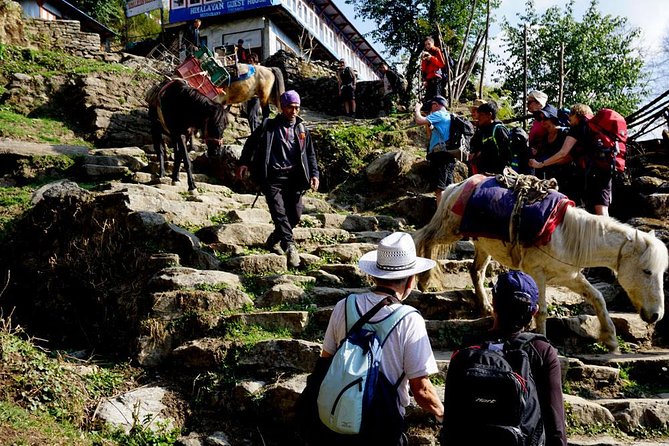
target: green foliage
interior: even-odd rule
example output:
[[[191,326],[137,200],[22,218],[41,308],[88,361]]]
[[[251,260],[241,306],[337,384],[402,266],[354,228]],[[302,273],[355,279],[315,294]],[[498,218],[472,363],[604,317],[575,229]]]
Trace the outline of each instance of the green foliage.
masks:
[[[289,330],[284,328],[281,329],[271,330],[255,325],[246,325],[242,323],[234,322],[226,325],[225,330],[224,339],[232,341],[245,346],[250,346],[264,340],[292,338],[292,336]]]
[[[217,214],[211,217],[210,219],[214,224],[218,224],[222,225],[224,224],[228,224],[232,222],[232,219],[230,215],[231,214],[229,211],[225,211]]]
[[[50,415],[46,413],[35,413],[6,401],[0,401],[0,423],[2,435],[2,443],[8,445],[47,444],[54,446],[70,446],[89,445],[90,443],[77,428],[66,422],[58,422]]]
[[[84,74],[89,73],[130,71],[130,69],[121,65],[70,55],[63,52],[44,49],[40,50],[10,46],[4,46],[2,51],[3,55],[2,63],[0,63],[0,77],[8,78],[14,73],[22,73],[32,76],[39,75],[47,77],[59,74],[66,74],[77,73]]]
[[[29,208],[30,204],[30,200],[33,192],[33,188],[27,187],[6,187],[0,188],[0,241],[2,241],[13,228],[17,218]]]
[[[430,1],[424,0],[415,1],[403,0],[346,0],[355,6],[356,15],[363,19],[373,21],[377,27],[369,33],[372,38],[382,43],[391,57],[401,57],[407,59],[405,74],[411,89],[419,78],[419,57],[426,36],[434,36],[439,46],[446,45],[450,47],[452,57],[457,60],[463,45],[466,45],[465,59],[471,54],[476,38],[484,32],[487,1],[472,2],[468,0]],[[469,35],[466,39],[469,20],[473,12],[473,20]],[[499,0],[491,0],[492,11],[499,6]],[[445,42],[439,44],[439,29]]]
[[[152,421],[151,416],[147,415],[144,419],[140,420],[136,410],[133,414],[133,424],[129,432],[127,433],[120,429],[109,431],[103,431],[99,437],[114,441],[117,446],[170,446],[175,444],[181,433],[179,429],[172,428],[166,423],[158,423],[157,427],[150,428]]]
[[[564,105],[569,106],[575,103],[586,103],[594,110],[604,107],[610,107],[625,115],[635,110],[640,100],[646,94],[646,80],[643,71],[643,60],[635,46],[640,34],[640,29],[630,27],[626,18],[604,15],[598,11],[598,0],[592,0],[581,21],[577,21],[573,14],[574,0],[570,0],[564,7],[551,7],[542,15],[537,14],[533,0],[527,0],[525,15],[521,15],[519,23],[515,28],[507,20],[503,25],[509,57],[501,62],[503,66],[502,73],[503,87],[513,93],[516,98],[522,97],[524,81],[524,35],[527,28],[528,88],[545,91],[553,103],[557,104],[559,88],[560,47],[564,44],[564,65],[565,69],[564,94]]]
[[[43,351],[39,350],[32,344],[7,331],[1,331],[0,336],[0,344],[2,356],[1,375],[12,377],[8,380],[4,380],[0,390],[1,400],[12,400],[22,407],[32,412],[46,412],[57,420],[70,422],[74,424],[81,425],[85,417],[86,403],[87,396],[83,387],[79,385],[76,375],[69,372],[56,361],[48,357]]]
[[[126,374],[123,370],[115,368],[100,368],[92,373],[87,374],[83,377],[86,384],[86,389],[93,398],[101,398],[101,397],[113,394],[122,387],[126,380]]]

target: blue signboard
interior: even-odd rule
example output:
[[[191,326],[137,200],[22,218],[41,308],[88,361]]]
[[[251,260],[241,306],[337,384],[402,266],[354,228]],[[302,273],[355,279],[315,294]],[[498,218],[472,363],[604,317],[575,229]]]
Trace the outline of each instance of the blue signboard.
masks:
[[[170,22],[172,23],[192,20],[198,18],[217,16],[232,13],[240,12],[273,5],[278,4],[280,0],[225,0],[217,2],[213,2],[185,7],[176,9],[171,9],[169,15]]]

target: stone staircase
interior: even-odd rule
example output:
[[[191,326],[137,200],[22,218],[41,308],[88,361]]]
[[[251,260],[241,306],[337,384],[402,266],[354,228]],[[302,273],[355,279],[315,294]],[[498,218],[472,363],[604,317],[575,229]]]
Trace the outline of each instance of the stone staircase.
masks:
[[[216,183],[205,174],[197,174],[199,197],[186,195],[185,174],[181,173],[181,185],[172,186],[168,179],[156,180],[151,148],[98,150],[85,158],[84,170],[93,179],[123,178],[125,182],[113,181],[93,195],[101,208],[113,199],[122,201],[128,217],[149,236],[171,241],[168,248],[162,247],[150,257],[147,267],[154,272],[146,284],[148,308],[139,321],[136,361],[148,370],[159,367],[170,371],[156,380],[170,387],[184,401],[195,406],[187,423],[191,433],[180,444],[204,444],[224,431],[234,444],[248,444],[254,426],[261,425],[268,444],[289,444],[293,439],[294,405],[319,354],[322,337],[335,302],[370,285],[357,266],[357,259],[392,231],[413,231],[405,219],[382,215],[355,215],[311,194],[306,196],[303,222],[294,232],[302,260],[299,269],[289,269],[285,257],[266,252],[264,244],[273,227],[264,201],[251,194],[240,194]],[[548,337],[560,350],[571,445],[656,445],[669,443],[669,350],[657,345],[655,328],[644,323],[630,308],[619,287],[593,271],[591,279],[606,299],[624,351],[619,355],[604,354],[596,345],[597,321],[579,296],[562,287],[547,289],[550,317],[547,322]],[[476,312],[468,270],[473,254],[473,244],[462,240],[440,264],[445,272],[445,289],[434,292],[412,292],[405,302],[421,310],[442,376],[434,378],[440,393],[451,353],[467,334],[484,332],[491,326],[491,318],[483,318]],[[436,444],[437,428],[415,403],[408,411],[410,444]],[[499,264],[491,263],[489,276],[501,271]],[[257,338],[249,339],[246,335],[257,332]]]

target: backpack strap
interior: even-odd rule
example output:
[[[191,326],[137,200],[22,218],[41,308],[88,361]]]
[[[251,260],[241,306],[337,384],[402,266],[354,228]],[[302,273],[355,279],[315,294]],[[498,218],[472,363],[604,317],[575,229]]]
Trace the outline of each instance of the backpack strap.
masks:
[[[389,335],[404,317],[413,312],[419,311],[408,305],[401,305],[392,311],[392,313],[378,322],[370,323],[371,318],[384,306],[394,303],[390,296],[385,298],[366,313],[360,317],[356,303],[356,295],[353,294],[347,297],[346,304],[346,317],[347,335],[364,327],[364,328],[375,332],[379,339],[382,347]]]
[[[529,332],[521,332],[516,336],[506,341],[504,345],[505,351],[517,349],[524,350],[529,354],[531,362],[533,357],[541,361],[539,365],[541,365],[542,360],[536,349],[531,343],[535,340],[540,340],[548,342],[547,338],[541,334]]]
[[[371,319],[383,306],[390,305],[392,301],[390,296],[386,297],[366,313],[360,317],[356,303],[356,294],[351,294],[346,299],[346,313],[345,311],[346,320],[347,336],[351,333],[361,329],[364,325],[368,323]]]

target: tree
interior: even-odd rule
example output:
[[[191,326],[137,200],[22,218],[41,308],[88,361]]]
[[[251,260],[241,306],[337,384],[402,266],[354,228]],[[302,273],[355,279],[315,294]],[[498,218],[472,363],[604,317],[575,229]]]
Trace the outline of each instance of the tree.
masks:
[[[592,0],[581,21],[575,19],[573,13],[574,0],[570,0],[563,9],[551,6],[541,17],[536,12],[533,0],[527,0],[526,13],[515,28],[506,20],[503,25],[509,58],[502,62],[503,87],[518,97],[522,94],[524,86],[524,36],[527,35],[527,76],[529,89],[538,89],[547,93],[552,102],[556,102],[559,91],[561,47],[564,48],[564,104],[585,103],[595,110],[604,107],[614,108],[624,115],[632,112],[646,94],[647,80],[642,70],[644,66],[643,58],[634,45],[640,34],[640,29],[629,27],[626,18],[600,14],[597,0]]]
[[[347,0],[347,3],[354,5],[356,14],[365,19],[371,20],[378,26],[369,34],[376,40],[383,43],[391,57],[402,57],[406,60],[405,75],[409,83],[409,91],[416,83],[420,67],[419,58],[425,37],[431,35],[436,38],[438,45],[449,52],[454,60],[452,79],[459,79],[462,83],[451,89],[453,94],[452,100],[457,101],[476,64],[480,47],[486,31],[486,13],[488,1],[494,9],[499,6],[499,0],[361,0]]]
[[[131,41],[139,41],[149,37],[157,37],[161,31],[160,16],[160,11],[156,10],[141,14],[128,18],[125,15],[126,0],[78,0],[71,2],[79,8],[101,23],[114,31],[119,35],[124,37],[124,43]]]

